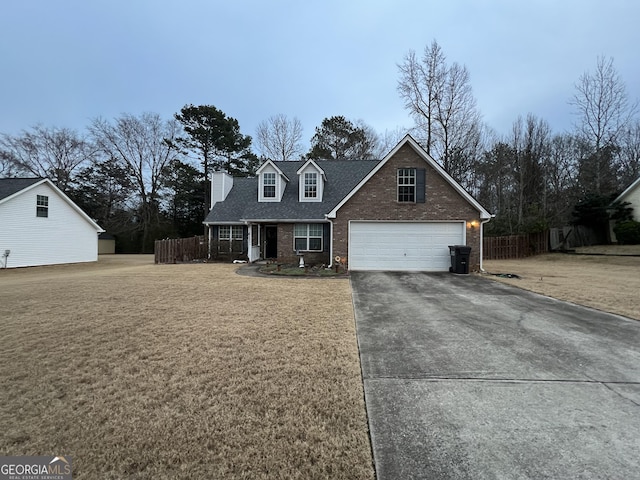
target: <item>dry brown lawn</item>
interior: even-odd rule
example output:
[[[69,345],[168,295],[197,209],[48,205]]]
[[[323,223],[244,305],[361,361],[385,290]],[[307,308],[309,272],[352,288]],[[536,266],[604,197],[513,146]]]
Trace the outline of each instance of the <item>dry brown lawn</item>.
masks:
[[[520,260],[485,260],[484,269],[492,273],[505,273],[516,274],[522,278],[512,279],[489,276],[499,281],[559,299],[640,320],[640,256],[577,255],[556,253],[536,256]],[[612,252],[611,248],[602,248],[592,247],[588,249],[581,249],[582,252],[597,253]],[[634,253],[638,246],[614,249],[617,253]]]
[[[96,264],[0,270],[0,452],[4,455],[72,455],[75,479],[166,478],[331,478],[370,479],[374,477],[366,418],[349,282],[343,279],[252,278],[235,274],[236,266],[215,264],[153,265],[151,256],[105,256]]]

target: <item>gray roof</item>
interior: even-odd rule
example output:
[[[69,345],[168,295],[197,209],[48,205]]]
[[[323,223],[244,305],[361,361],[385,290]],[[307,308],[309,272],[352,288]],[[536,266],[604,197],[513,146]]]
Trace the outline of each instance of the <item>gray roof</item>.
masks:
[[[224,201],[216,203],[205,219],[205,223],[223,223],[238,222],[242,220],[289,220],[293,221],[301,219],[308,220],[324,220],[326,215],[345,197],[349,194],[366,175],[377,165],[380,161],[365,160],[333,161],[314,161],[325,172],[326,180],[324,187],[323,198],[321,202],[299,202],[298,183],[299,177],[296,173],[307,161],[283,162],[272,162],[289,178],[281,202],[258,202],[258,178],[234,178],[233,187]]]
[[[0,180],[0,201],[44,179],[40,178],[4,178]]]

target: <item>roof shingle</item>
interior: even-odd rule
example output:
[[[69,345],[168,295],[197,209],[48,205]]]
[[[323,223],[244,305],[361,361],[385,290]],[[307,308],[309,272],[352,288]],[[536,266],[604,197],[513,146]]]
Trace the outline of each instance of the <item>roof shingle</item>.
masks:
[[[258,202],[258,178],[234,178],[233,187],[224,201],[216,203],[205,219],[205,223],[227,223],[248,220],[293,221],[298,220],[324,220],[326,216],[380,161],[365,160],[363,161],[316,161],[319,167],[325,172],[327,180],[324,186],[323,198],[321,202],[299,202],[298,185],[299,177],[296,173],[307,161],[283,162],[272,162],[291,180],[287,183],[281,202]]]
[[[44,179],[41,178],[2,178],[0,181],[0,200],[4,199]]]

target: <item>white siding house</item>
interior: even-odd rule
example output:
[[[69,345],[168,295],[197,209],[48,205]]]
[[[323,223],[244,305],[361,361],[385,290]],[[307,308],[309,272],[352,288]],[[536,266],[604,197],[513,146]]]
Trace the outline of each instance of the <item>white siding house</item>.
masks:
[[[0,268],[6,268],[97,261],[98,249],[98,234],[103,230],[90,218],[68,197],[49,180],[40,179],[0,179]]]
[[[616,202],[628,202],[630,207],[633,208],[633,220],[640,222],[640,178],[638,178],[613,201]]]

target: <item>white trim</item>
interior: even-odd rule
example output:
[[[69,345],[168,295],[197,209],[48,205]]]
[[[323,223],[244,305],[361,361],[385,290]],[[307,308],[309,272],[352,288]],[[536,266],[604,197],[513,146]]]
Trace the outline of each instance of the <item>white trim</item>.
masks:
[[[324,226],[325,222],[306,223],[296,222],[293,227],[293,247],[294,251],[298,252],[307,252],[314,253],[323,252],[324,242]],[[315,250],[307,249],[296,249],[295,242],[296,238],[306,238],[307,246],[309,248],[309,242],[311,238],[320,238],[320,249],[313,249]],[[311,236],[309,232],[310,228],[310,225],[320,225],[321,229],[321,233],[320,236],[316,235]],[[298,235],[297,237],[295,231],[297,225],[302,225],[306,226],[306,235],[304,236]]]
[[[282,170],[277,167],[273,161],[269,160],[268,160],[260,166],[256,172],[256,175],[260,175],[265,168],[269,165],[273,167],[280,176],[284,178],[288,183],[289,179],[282,171]]]
[[[396,202],[404,204],[413,204],[417,203],[417,169],[413,167],[399,167],[396,172]],[[404,200],[400,200],[400,187],[413,187],[413,201]],[[407,179],[413,179],[413,184],[406,183],[400,184],[400,178]],[[400,170],[412,172],[412,175],[407,176],[403,173],[402,177],[400,174]]]
[[[208,222],[204,221],[203,224],[208,226],[215,225],[245,225],[245,222],[241,221],[218,221]]]
[[[19,191],[0,200],[0,205],[5,202],[9,201],[9,200],[25,193],[43,184],[47,184],[58,195],[85,220],[100,233],[106,232],[94,221],[78,206],[52,182],[47,178],[45,178],[28,186]]]
[[[266,171],[260,174],[260,201],[265,202],[274,201],[278,201],[278,172]],[[265,192],[267,186],[273,187],[273,195],[266,196]],[[266,182],[266,176],[269,175],[270,181],[269,185]]]
[[[324,185],[326,181],[326,176],[323,170],[312,160],[308,160],[302,167],[298,169],[296,173],[298,177],[298,201],[302,203],[309,202],[323,202]],[[315,174],[316,180],[316,197],[305,197],[305,178],[306,174]]]
[[[261,229],[259,224],[248,223],[247,225],[248,237],[247,241],[248,245],[248,259],[250,263],[260,259],[261,233]],[[255,225],[257,231],[256,240],[257,244],[253,245],[254,241],[253,234],[252,230]]]
[[[496,216],[492,215],[491,218],[482,220],[480,223],[480,235],[479,258],[479,266],[480,272],[485,272],[484,268],[483,267],[483,253],[484,255],[483,248],[484,228],[484,224],[489,222],[489,221]]]
[[[327,214],[327,218],[336,218],[337,211],[352,197],[406,144],[409,144],[419,156],[447,181],[458,193],[480,213],[480,219],[491,218],[491,214],[482,206],[436,162],[408,133],[371,171],[341,202]]]
[[[281,202],[286,186],[286,184],[289,180],[279,168],[271,161],[267,161],[260,167],[258,177],[258,203],[264,203]],[[275,197],[264,197],[264,175],[267,173],[273,173],[275,176]]]
[[[264,219],[240,219],[242,223],[266,223],[270,224],[287,223],[328,223],[331,221],[327,219],[318,218],[306,219],[300,218],[290,219],[292,218],[285,219],[281,219],[268,218]],[[212,222],[212,224],[222,224],[226,222]]]
[[[329,240],[330,243],[329,248],[329,263],[328,267],[331,268],[333,267],[334,255],[333,257],[334,231],[334,226],[333,221],[329,220],[328,221],[330,225]]]
[[[640,177],[637,179],[622,192],[612,203],[613,203],[617,202],[621,200],[629,193],[635,189],[635,187],[640,186]]]
[[[316,171],[304,171],[299,176],[299,202],[322,202],[322,182],[321,175]],[[315,181],[316,195],[313,197],[305,197],[306,187],[306,175],[312,175],[315,177]]]
[[[299,168],[296,174],[299,175],[306,169],[309,164],[313,165],[316,170],[319,172],[326,181],[326,177],[325,173],[321,167],[319,167],[315,161],[311,159],[309,159],[303,166]]]
[[[218,227],[229,227],[229,237],[221,237],[221,230],[222,229],[218,228],[218,234],[217,239],[220,241],[233,241],[244,240],[244,225],[219,225]],[[234,227],[240,227],[241,236],[238,238],[234,235],[234,231],[237,232],[237,229]]]

